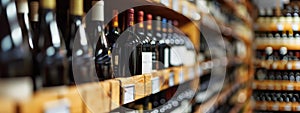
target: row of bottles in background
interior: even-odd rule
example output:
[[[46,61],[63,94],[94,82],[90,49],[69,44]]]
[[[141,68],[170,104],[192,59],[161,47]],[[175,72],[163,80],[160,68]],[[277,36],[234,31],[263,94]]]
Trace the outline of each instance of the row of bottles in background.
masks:
[[[300,44],[300,37],[299,32],[291,32],[285,31],[287,32],[283,32],[277,31],[279,32],[258,32],[256,33],[256,37],[255,41],[257,45],[292,45],[290,46]]]
[[[265,50],[257,50],[256,53],[256,58],[261,60],[276,61],[282,60],[289,61],[299,60],[300,56],[300,52],[296,50],[288,50],[287,47],[280,47],[279,50],[273,50],[273,48],[271,47],[266,47]]]
[[[259,67],[256,71],[256,74],[255,79],[258,80],[283,80],[293,82],[300,82],[300,73],[296,71],[286,71],[272,70],[268,70],[260,68]]]
[[[272,91],[254,91],[253,98],[257,101],[261,101],[278,102],[300,102],[300,98],[298,93],[296,92],[285,92],[283,91],[279,92],[281,91],[276,92]]]
[[[18,0],[16,1],[9,1],[1,3],[1,20],[0,24],[6,28],[1,33],[1,78],[7,78],[26,77],[27,88],[32,88],[32,82],[35,90],[43,89],[44,87],[48,87],[66,85],[71,85],[77,83],[82,83],[109,79],[117,77],[124,77],[143,74],[175,66],[190,65],[195,62],[195,55],[192,44],[186,41],[187,36],[179,32],[178,28],[178,22],[165,19],[158,16],[153,20],[151,14],[147,14],[145,22],[144,21],[145,14],[141,11],[137,12],[138,17],[137,21],[134,20],[136,14],[132,8],[119,15],[117,10],[113,10],[114,18],[106,27],[104,23],[104,1],[93,1],[93,7],[89,18],[84,19],[87,21],[82,21],[84,15],[83,8],[83,0],[70,0],[70,5],[68,20],[65,22],[67,27],[60,31],[56,19],[64,17],[56,17],[56,5],[55,0],[40,0],[40,2],[34,1],[30,3],[30,9],[29,9],[27,0]],[[128,20],[121,25],[118,23],[118,19]],[[189,56],[185,56],[187,52],[194,53]],[[139,24],[134,25],[136,21]],[[14,4],[17,3],[17,8]]]
[[[282,31],[291,30],[298,31],[300,26],[299,15],[300,15],[299,10],[299,3],[295,2],[290,2],[290,4],[286,4],[282,7],[270,8],[265,9],[263,8],[259,8],[259,12],[258,16],[256,29],[262,31]]]

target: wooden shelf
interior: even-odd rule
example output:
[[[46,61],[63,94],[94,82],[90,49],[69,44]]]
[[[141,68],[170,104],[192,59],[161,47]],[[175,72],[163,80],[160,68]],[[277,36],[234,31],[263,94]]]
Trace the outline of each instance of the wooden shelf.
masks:
[[[289,50],[300,50],[299,44],[293,44],[281,42],[282,43],[276,44],[274,43],[270,44],[272,43],[266,44],[257,44],[256,47],[257,50],[265,50],[267,46],[268,47],[272,47],[273,50],[279,50],[281,47],[285,47]],[[275,40],[274,38],[273,40]],[[293,42],[295,42],[294,40]]]
[[[290,103],[284,102],[268,102],[260,101],[256,101],[255,104],[255,110],[268,111],[275,111],[288,112],[292,111],[293,112],[298,112],[300,111],[299,107],[300,109],[300,104],[297,102],[288,102]]]
[[[300,84],[296,82],[292,82],[285,80],[287,81],[283,80],[264,80],[262,81],[254,80],[252,84],[252,88],[256,90],[269,90],[286,91],[300,91]]]
[[[300,70],[300,61],[281,61],[283,60],[277,61],[271,61],[261,60],[257,60],[255,64],[257,68],[264,68],[270,70]]]

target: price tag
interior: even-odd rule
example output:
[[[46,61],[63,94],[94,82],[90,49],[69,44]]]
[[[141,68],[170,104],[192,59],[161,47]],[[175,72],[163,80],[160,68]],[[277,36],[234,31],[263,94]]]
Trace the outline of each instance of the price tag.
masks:
[[[133,84],[129,85],[123,87],[124,91],[123,93],[124,95],[123,104],[126,104],[130,102],[134,101],[135,87],[135,85]]]
[[[268,84],[268,89],[270,90],[274,90],[274,84]]]
[[[183,83],[184,81],[184,74],[182,68],[179,73],[179,83]]]
[[[294,86],[292,84],[288,84],[286,88],[288,89],[286,90],[294,90]]]
[[[298,69],[300,69],[300,62],[298,60],[295,64],[295,68]]]
[[[300,111],[300,105],[299,105],[297,106],[296,107],[296,111]]]
[[[286,66],[287,69],[290,70],[292,69],[292,63],[290,62],[288,62]]]
[[[283,24],[278,24],[277,27],[278,30],[281,31],[285,28],[284,27]]]
[[[170,72],[169,77],[169,84],[170,88],[172,86],[174,86],[174,72]]]
[[[277,69],[277,63],[273,63],[272,66],[273,69]]]
[[[152,84],[152,94],[158,93],[160,90],[160,81],[159,77],[155,77],[151,80]]]
[[[277,104],[273,104],[272,107],[273,112],[274,111],[278,111],[279,109],[279,105]]]
[[[178,0],[172,0],[172,3],[173,7],[172,5],[173,10],[178,11],[179,11],[179,7]]]
[[[191,80],[195,78],[195,75],[194,70],[191,66],[191,69],[190,67],[188,71],[189,73],[189,79]]]
[[[62,99],[58,100],[52,101],[45,103],[44,108],[44,113],[70,113],[70,104],[68,100],[66,99]]]
[[[261,104],[260,106],[260,110],[267,110],[267,108],[266,104]]]
[[[298,31],[298,27],[299,28],[297,24],[292,24],[292,28],[294,31]]]
[[[252,84],[252,89],[257,89],[257,85],[254,81]]]
[[[284,111],[291,111],[292,109],[292,108],[290,104],[286,104],[284,108]]]

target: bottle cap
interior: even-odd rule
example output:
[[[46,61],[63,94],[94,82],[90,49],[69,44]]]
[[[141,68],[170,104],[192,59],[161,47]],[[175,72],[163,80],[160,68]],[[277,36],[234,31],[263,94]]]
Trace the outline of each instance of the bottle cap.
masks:
[[[118,12],[119,14],[118,10],[114,9],[113,12],[113,25],[114,27],[118,27]]]
[[[152,29],[152,15],[151,14],[147,14],[147,29],[150,30]]]
[[[281,47],[280,50],[280,54],[283,55],[287,54],[287,48],[285,47]]]
[[[139,27],[142,28],[144,27],[143,20],[144,22],[144,12],[143,11],[139,11],[138,14],[138,19]]]
[[[134,9],[132,8],[128,10],[128,24],[129,26],[133,26],[134,24]]]
[[[83,14],[83,0],[70,0],[70,13],[71,15],[75,15],[82,16]]]
[[[40,4],[42,8],[49,9],[55,9],[56,5],[56,0],[41,0],[41,4]]]
[[[266,47],[266,50],[265,51],[267,55],[271,55],[273,52],[273,51],[272,47]]]
[[[38,12],[39,8],[39,2],[36,1],[32,1],[30,4],[30,20],[36,22],[38,22],[38,18],[39,16]]]
[[[156,16],[156,29],[157,31],[161,31],[161,17],[160,16]]]

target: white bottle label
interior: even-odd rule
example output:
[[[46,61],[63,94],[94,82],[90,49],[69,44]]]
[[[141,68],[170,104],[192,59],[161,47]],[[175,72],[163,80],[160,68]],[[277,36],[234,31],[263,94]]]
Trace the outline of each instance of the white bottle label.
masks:
[[[170,49],[166,48],[164,50],[164,67],[167,68],[169,67],[169,50]]]
[[[97,2],[93,4],[95,5],[92,7],[92,20],[104,21],[104,1],[96,1]]]
[[[152,84],[152,94],[158,93],[160,90],[160,81],[159,77],[155,77],[151,80]]]
[[[118,63],[119,61],[119,57],[120,56],[116,55],[114,57],[114,64],[116,65],[120,64]]]
[[[152,52],[142,52],[142,74],[149,73],[151,73],[152,69]]]
[[[135,86],[133,83],[132,85],[128,85],[124,87],[124,93],[123,104],[126,104],[130,102],[134,101],[135,87]]]
[[[180,59],[181,61],[179,49],[178,47],[172,47],[170,50],[170,64],[174,65],[175,66],[181,65],[180,64]]]
[[[70,113],[70,102],[66,99],[62,99],[58,100],[52,101],[45,103],[44,108],[44,113]]]

